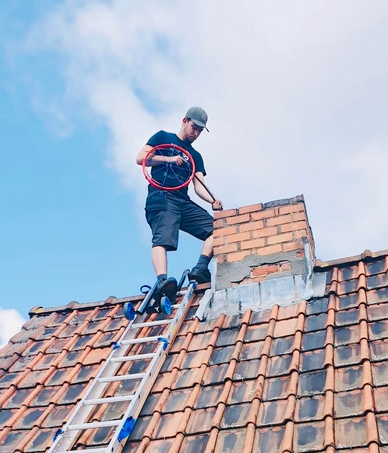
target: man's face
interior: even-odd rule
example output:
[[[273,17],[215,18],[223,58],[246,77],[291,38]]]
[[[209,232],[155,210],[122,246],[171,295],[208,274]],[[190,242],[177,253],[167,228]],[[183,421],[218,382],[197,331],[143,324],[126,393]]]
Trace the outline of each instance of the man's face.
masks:
[[[188,119],[189,118],[184,118],[183,121],[183,133],[184,139],[182,140],[189,143],[193,143],[199,136],[203,130],[203,127],[197,126],[193,121]]]

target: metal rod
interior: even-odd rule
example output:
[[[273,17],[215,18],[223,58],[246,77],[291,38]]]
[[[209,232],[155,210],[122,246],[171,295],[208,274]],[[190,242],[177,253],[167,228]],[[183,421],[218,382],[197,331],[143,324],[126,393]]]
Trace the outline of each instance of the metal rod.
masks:
[[[198,178],[196,174],[194,174],[194,176],[201,184],[209,194],[212,198],[214,203],[216,200],[216,199],[212,193],[205,184],[205,183]]]

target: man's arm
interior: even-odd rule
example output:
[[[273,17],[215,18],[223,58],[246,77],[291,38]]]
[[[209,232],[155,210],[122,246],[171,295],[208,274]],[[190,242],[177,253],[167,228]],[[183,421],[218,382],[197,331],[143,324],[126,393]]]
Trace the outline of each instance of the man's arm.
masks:
[[[223,205],[221,201],[215,197],[215,201],[210,194],[200,182],[204,183],[204,176],[202,172],[196,172],[195,175],[196,176],[193,180],[194,188],[196,194],[202,199],[207,202],[211,204],[214,211],[222,210],[223,209]]]
[[[140,151],[137,156],[136,158],[136,162],[138,165],[142,165],[143,161],[147,155],[148,153],[152,148],[150,145],[145,145]]]
[[[151,159],[150,158],[146,164],[146,166],[154,166],[159,164],[162,162],[170,162],[170,163],[174,162],[179,166],[183,164],[184,162],[183,158],[179,155],[171,157],[170,156],[154,155],[153,155]],[[141,166],[143,162],[149,152],[153,147],[149,145],[144,145],[143,147],[138,154],[136,158],[136,163]]]

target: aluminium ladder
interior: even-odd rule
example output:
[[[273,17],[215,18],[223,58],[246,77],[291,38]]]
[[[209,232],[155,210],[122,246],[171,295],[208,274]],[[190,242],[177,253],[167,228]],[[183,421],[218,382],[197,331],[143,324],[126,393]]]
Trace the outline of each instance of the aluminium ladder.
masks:
[[[173,318],[146,322],[147,315],[144,311],[150,299],[146,296],[139,308],[139,312],[143,313],[130,322],[103,365],[83,397],[77,405],[66,424],[55,434],[53,443],[47,453],[55,453],[81,452],[90,453],[115,453],[120,445],[122,440],[129,435],[156,379],[166,357],[166,352],[168,344],[173,342],[178,331],[183,322],[189,307],[189,303],[196,285],[195,281],[190,281],[186,291],[179,294],[184,294],[181,303],[171,306],[175,311]],[[72,450],[74,441],[85,430],[103,428],[106,427],[116,427],[109,444],[101,447],[93,448],[86,446],[81,449]],[[87,421],[94,409],[103,404],[108,404],[127,401],[129,404],[121,419],[91,422]],[[139,386],[134,394],[109,397],[100,396],[105,392],[107,383],[129,380],[132,379],[141,379]],[[137,360],[150,360],[146,371],[142,373],[117,375],[117,368],[121,363]],[[128,346],[149,342],[159,342],[155,352],[145,354],[125,355]],[[164,325],[169,326],[167,331],[162,335],[146,337],[136,336],[145,328]]]

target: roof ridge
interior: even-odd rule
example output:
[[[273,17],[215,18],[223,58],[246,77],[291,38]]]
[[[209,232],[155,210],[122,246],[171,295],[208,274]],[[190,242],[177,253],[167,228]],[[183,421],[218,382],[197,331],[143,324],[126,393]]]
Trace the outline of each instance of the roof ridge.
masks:
[[[314,271],[318,271],[323,270],[325,271],[334,267],[343,266],[350,264],[354,264],[358,262],[363,261],[369,262],[374,260],[388,255],[388,249],[383,250],[375,252],[373,252],[369,249],[365,249],[361,254],[343,258],[325,261],[319,260],[321,259],[316,259],[314,267]]]

